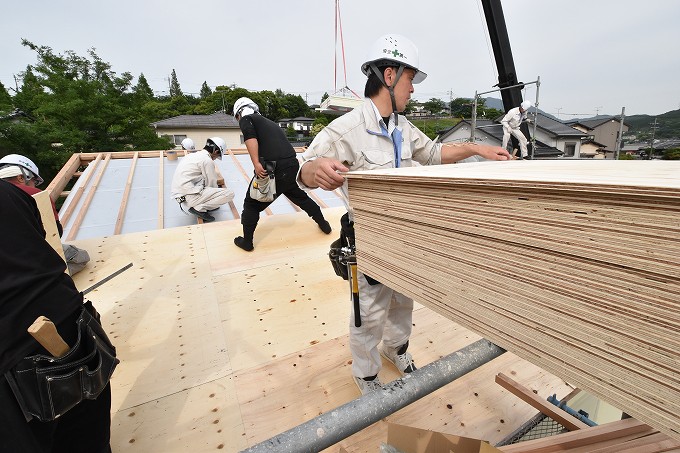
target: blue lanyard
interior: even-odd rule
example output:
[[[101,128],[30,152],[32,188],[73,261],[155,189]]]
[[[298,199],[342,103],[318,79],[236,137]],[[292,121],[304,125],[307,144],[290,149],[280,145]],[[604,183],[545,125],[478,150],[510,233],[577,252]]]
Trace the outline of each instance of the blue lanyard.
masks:
[[[391,138],[393,144],[395,163],[395,168],[399,168],[401,164],[401,154],[403,138],[403,134],[401,129],[395,127],[390,137],[387,130],[381,125],[382,135]]]

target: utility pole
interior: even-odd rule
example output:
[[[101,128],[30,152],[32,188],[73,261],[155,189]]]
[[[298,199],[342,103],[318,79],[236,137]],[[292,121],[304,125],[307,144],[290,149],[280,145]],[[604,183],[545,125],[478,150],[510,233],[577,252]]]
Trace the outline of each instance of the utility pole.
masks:
[[[449,110],[450,116],[454,116],[452,114],[452,104],[453,92],[451,88],[447,93],[448,95],[449,93]]]
[[[654,142],[655,132],[657,128],[657,118],[655,117],[654,121],[655,122],[651,124],[652,134],[650,144],[650,153],[648,159],[652,159],[654,152],[654,147],[653,149]]]
[[[615,153],[615,160],[619,160],[620,153],[622,146],[622,140],[623,126],[625,115],[625,107],[622,107],[622,110],[620,120],[620,125],[619,129],[618,136]]]
[[[596,116],[600,115],[599,114],[600,109],[604,108],[601,106],[597,106],[599,107],[595,107],[596,112]]]

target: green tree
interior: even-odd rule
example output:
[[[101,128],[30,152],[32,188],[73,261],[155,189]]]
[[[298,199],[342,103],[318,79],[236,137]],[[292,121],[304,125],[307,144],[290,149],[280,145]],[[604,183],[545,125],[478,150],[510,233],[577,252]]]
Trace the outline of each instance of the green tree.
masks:
[[[468,98],[456,98],[451,101],[450,107],[451,109],[451,115],[455,117],[466,118],[470,118],[472,113],[472,100]]]
[[[10,96],[3,84],[0,81],[0,113],[5,112],[9,112],[12,108],[13,104]]]
[[[327,99],[329,98],[329,94],[326,92],[322,95],[321,99],[321,103],[322,103]]]
[[[424,108],[428,111],[435,115],[439,115],[445,108],[445,102],[440,99],[435,98],[431,98],[431,99],[423,104]]]
[[[178,81],[176,73],[174,67],[171,74],[171,78],[169,92],[170,97],[174,97],[183,96],[183,94]]]
[[[413,100],[415,99],[410,99],[407,104],[405,108],[403,113],[406,114],[410,114],[415,112],[418,105],[417,101]]]
[[[153,91],[143,73],[140,73],[137,84],[135,86],[132,90],[139,100],[146,101],[153,99],[154,95]]]
[[[204,81],[201,87],[200,92],[200,99],[202,100],[212,95],[212,91],[209,86],[208,86],[206,81]]]
[[[680,160],[680,148],[676,148],[672,149],[669,149],[664,151],[662,158],[662,159],[667,160]]]

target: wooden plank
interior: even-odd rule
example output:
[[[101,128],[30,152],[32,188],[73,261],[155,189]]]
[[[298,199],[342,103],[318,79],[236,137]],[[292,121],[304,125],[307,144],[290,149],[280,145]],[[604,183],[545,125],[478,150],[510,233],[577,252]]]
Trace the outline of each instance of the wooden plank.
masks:
[[[111,153],[107,153],[102,166],[92,186],[91,186],[87,196],[73,224],[70,229],[66,240],[69,241],[73,240],[76,236],[91,202],[96,192],[99,183],[111,158]]]
[[[63,191],[78,169],[81,165],[80,154],[74,153],[64,165],[56,176],[52,180],[46,189],[52,201],[56,201],[61,195]]]
[[[590,453],[655,453],[669,451],[667,450],[680,448],[680,441],[674,440],[665,435],[660,433],[656,433],[643,437],[634,440],[630,440],[623,442],[618,445],[594,449]]]
[[[102,158],[102,154],[98,154],[94,161],[87,165],[92,167],[90,172],[83,181],[78,181],[80,182],[79,186],[76,190],[75,194],[71,200],[69,205],[60,218],[63,225],[65,226],[70,219],[71,216],[75,210],[86,187],[93,174],[96,172],[98,165]]]
[[[589,428],[587,424],[570,415],[556,406],[540,398],[533,392],[510,378],[503,373],[499,373],[495,378],[495,382],[510,392],[535,408],[545,415],[551,418],[562,425],[570,431]]]
[[[158,218],[157,229],[164,229],[164,164],[163,153],[161,150],[158,155],[159,165],[158,197]]]
[[[61,241],[58,230],[50,197],[47,191],[42,191],[33,195],[40,213],[43,226],[46,233],[45,239],[50,245],[59,255],[65,263],[65,258]],[[66,270],[68,274],[68,267]]]
[[[138,157],[138,153],[136,152],[132,160],[128,176],[125,187],[120,206],[114,230],[114,235],[120,234],[123,224],[124,217],[130,194],[133,179]]]

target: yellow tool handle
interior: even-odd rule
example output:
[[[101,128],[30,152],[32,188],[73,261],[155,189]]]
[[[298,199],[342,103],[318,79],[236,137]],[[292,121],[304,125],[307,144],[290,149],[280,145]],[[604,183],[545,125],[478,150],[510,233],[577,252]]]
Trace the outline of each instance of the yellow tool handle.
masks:
[[[39,316],[28,329],[28,331],[49,353],[58,358],[66,354],[71,349],[62,338],[57,331],[56,326],[46,316]]]

